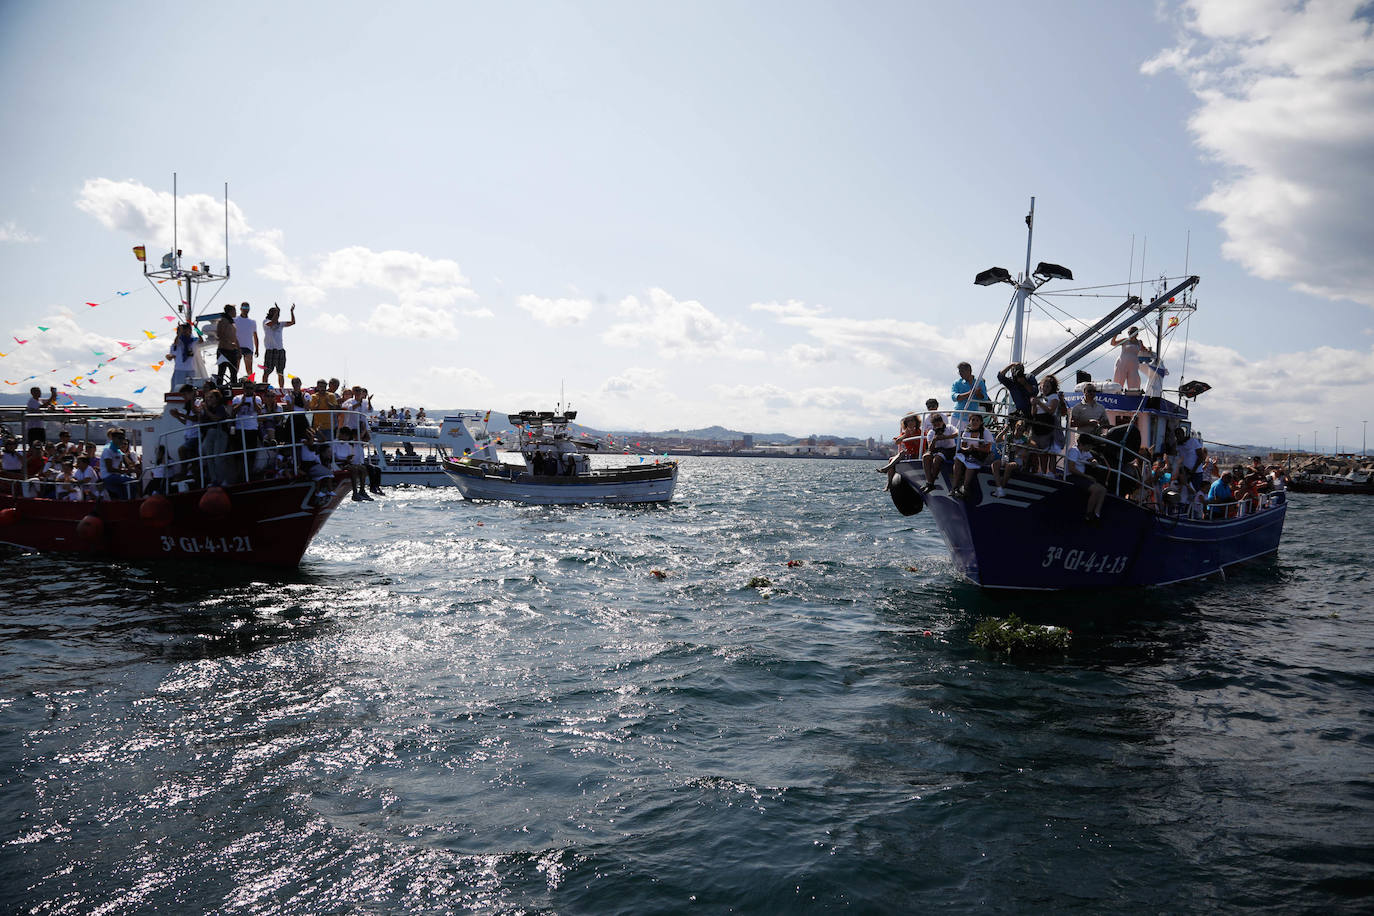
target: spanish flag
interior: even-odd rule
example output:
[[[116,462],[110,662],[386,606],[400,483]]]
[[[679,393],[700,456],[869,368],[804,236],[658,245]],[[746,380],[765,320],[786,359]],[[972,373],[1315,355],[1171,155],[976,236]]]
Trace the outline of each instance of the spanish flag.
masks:
[[[146,262],[146,247],[142,245],[133,247],[133,252],[138,260],[141,262]]]

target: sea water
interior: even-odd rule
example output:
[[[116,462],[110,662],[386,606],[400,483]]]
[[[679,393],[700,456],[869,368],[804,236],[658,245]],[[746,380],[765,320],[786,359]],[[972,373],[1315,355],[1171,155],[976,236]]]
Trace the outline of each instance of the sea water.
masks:
[[[1372,499],[1293,494],[1280,556],[1213,581],[1157,590],[1038,596],[987,594],[956,580],[930,518],[895,513],[872,462],[690,458],[670,507],[568,508],[465,503],[453,489],[395,490],[378,502],[343,505],[295,572],[103,563],[57,556],[0,557],[0,911],[8,913],[726,913],[1043,911],[1210,913],[1219,909],[1368,911],[1374,900],[1374,627],[1369,609]],[[1014,612],[1075,631],[1067,653],[1025,660],[990,655],[969,642],[977,621]]]

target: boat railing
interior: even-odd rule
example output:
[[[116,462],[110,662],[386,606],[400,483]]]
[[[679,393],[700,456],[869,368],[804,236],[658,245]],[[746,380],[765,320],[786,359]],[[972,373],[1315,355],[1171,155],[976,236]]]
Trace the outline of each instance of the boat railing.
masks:
[[[257,414],[254,430],[240,430],[234,417],[223,420],[188,424],[159,436],[151,460],[145,446],[144,467],[161,468],[170,489],[186,481],[205,486],[236,483],[269,477],[297,477],[308,475],[314,467],[332,468],[334,463],[330,447],[339,428],[354,428],[350,421],[358,416],[356,411],[336,410],[312,410],[303,414],[313,424],[320,416],[330,416],[329,439],[321,439],[316,429],[305,435],[298,435],[298,421],[294,419],[302,411],[287,411]],[[264,420],[274,434],[271,439],[258,438],[256,446],[243,445],[242,432],[256,430],[261,438]],[[197,442],[193,454],[183,454],[182,447],[189,441]]]

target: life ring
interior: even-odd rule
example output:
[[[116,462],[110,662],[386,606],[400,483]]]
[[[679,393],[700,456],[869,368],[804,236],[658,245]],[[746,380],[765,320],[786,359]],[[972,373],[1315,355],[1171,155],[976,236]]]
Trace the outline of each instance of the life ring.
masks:
[[[21,514],[19,509],[15,507],[8,507],[0,511],[0,526],[10,526],[18,523],[21,519]]]

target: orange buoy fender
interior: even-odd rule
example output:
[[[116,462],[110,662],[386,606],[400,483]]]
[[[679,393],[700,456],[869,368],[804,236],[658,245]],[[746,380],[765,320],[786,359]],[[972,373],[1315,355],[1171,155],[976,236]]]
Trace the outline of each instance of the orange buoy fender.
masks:
[[[76,528],[76,533],[81,540],[92,541],[100,539],[104,532],[104,522],[98,515],[88,514],[79,521]]]
[[[144,499],[139,510],[140,518],[153,527],[164,527],[172,522],[173,516],[173,505],[169,498],[161,494],[154,494]]]
[[[214,486],[206,489],[198,504],[200,511],[212,519],[221,519],[228,516],[232,507],[231,499],[226,491],[222,487]]]
[[[10,526],[19,522],[21,518],[19,509],[14,507],[8,507],[0,511],[0,526]]]

